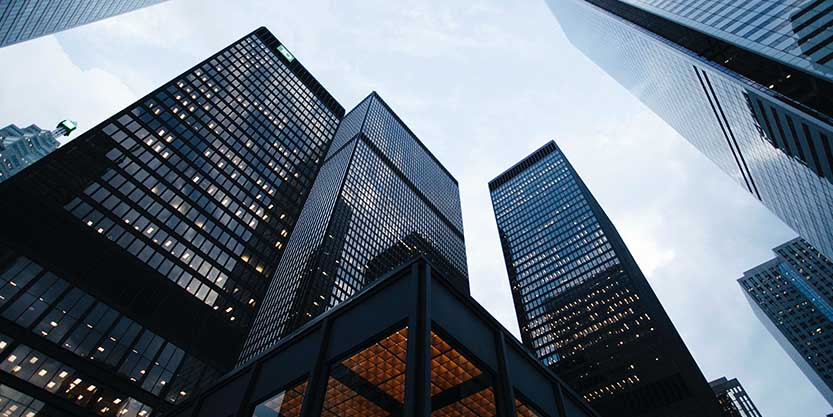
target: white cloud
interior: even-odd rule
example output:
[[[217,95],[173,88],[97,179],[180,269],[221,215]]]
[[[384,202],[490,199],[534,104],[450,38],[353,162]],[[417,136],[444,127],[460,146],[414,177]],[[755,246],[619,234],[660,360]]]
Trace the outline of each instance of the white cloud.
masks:
[[[139,9],[113,19],[105,19],[95,23],[96,27],[88,29],[106,31],[109,36],[105,40],[109,42],[122,42],[137,43],[159,48],[168,48],[174,45],[193,41],[197,26],[204,9],[192,7],[184,10],[180,2],[168,1],[150,7]],[[182,17],[180,24],[170,24],[170,15],[177,15]],[[215,34],[217,31],[207,31],[206,34]],[[82,31],[87,28],[78,28]]]
[[[54,37],[48,36],[0,49],[0,77],[4,81],[0,85],[0,112],[4,119],[0,123],[14,123],[20,125],[38,124],[42,128],[51,129],[63,118],[75,120],[79,123],[79,129],[70,137],[74,137],[98,123],[115,109],[123,108],[135,99],[135,94],[116,76],[98,68],[82,70],[71,61]]]
[[[675,260],[677,255],[674,249],[661,245],[657,236],[663,233],[661,215],[653,210],[635,218],[625,219],[619,231],[623,238],[627,240],[629,249],[638,263],[645,276],[653,276],[658,269],[669,264]]]

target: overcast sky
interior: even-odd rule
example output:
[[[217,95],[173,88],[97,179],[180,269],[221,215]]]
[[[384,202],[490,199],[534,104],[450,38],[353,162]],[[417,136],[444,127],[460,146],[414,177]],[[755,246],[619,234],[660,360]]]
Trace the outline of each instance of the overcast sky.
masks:
[[[735,281],[743,272],[772,257],[771,249],[795,235],[663,122],[570,45],[542,0],[457,2],[440,1],[274,1],[173,0],[164,4],[0,50],[0,124],[52,126],[65,117],[80,121],[80,133],[261,25],[270,29],[348,110],[374,89],[379,93],[460,182],[471,285],[474,297],[517,335],[517,326],[487,188],[490,179],[552,138],[560,145],[619,230],[707,378],[738,377],[765,417],[824,416],[832,410],[756,319]]]

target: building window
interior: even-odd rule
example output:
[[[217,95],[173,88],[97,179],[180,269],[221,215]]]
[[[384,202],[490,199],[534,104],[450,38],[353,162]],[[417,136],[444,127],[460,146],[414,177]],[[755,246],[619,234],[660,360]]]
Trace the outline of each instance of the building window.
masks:
[[[302,382],[281,392],[256,406],[253,415],[255,417],[299,417],[307,384],[306,379]]]
[[[431,378],[432,416],[438,417],[453,416],[467,417],[472,416],[496,416],[495,402],[491,376],[454,348],[436,333],[432,331],[431,336]]]
[[[405,390],[405,375],[407,359],[407,327],[388,335],[377,342],[355,354],[331,366],[322,414],[326,416],[351,417],[355,416],[367,417],[401,415],[403,411]]]
[[[36,417],[44,405],[42,402],[5,385],[0,385],[0,415],[4,416],[19,417]]]

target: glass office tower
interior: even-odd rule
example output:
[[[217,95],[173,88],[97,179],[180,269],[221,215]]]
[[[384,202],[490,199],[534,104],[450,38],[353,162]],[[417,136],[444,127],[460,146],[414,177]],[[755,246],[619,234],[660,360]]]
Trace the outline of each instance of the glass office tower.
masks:
[[[0,3],[0,47],[21,42],[38,37],[44,36],[127,12],[159,3],[165,0],[15,0]]]
[[[43,415],[146,417],[147,413],[164,411],[234,365],[258,307],[276,269],[344,110],[266,28],[260,28],[180,75],[0,185],[0,360],[0,407],[17,398],[30,398]]]
[[[798,238],[775,248],[776,257],[746,272],[738,281],[755,314],[796,364],[831,405],[833,405],[833,263],[803,239]]]
[[[623,0],[547,0],[571,42],[663,119],[769,209],[822,252],[833,258],[833,183],[833,49],[833,10],[827,2],[806,0],[793,2],[781,1]]]
[[[777,61],[785,65],[797,68],[829,80],[833,77],[833,30],[830,24],[833,19],[833,10],[830,3],[824,0],[774,1],[751,1],[736,0],[720,2],[705,0],[625,0],[624,2],[677,23]]]
[[[728,380],[724,376],[709,383],[718,400],[723,413],[721,417],[763,417],[743,387],[736,378]]]
[[[33,124],[25,128],[20,128],[13,124],[0,129],[0,183],[29,166],[36,161],[58,148],[61,143],[56,139],[62,136],[67,136],[77,128],[76,123],[69,120],[64,120],[52,131],[42,129]]]
[[[459,191],[457,182],[380,97],[373,92],[345,116],[339,128],[293,234],[260,310],[241,357],[242,363],[271,348],[279,340],[313,318],[346,299],[384,273],[415,256],[425,256],[464,291],[469,292]]]
[[[603,416],[717,416],[717,404],[710,388],[654,293],[613,225],[556,144],[551,141],[491,181],[489,186],[523,343],[590,403]]]

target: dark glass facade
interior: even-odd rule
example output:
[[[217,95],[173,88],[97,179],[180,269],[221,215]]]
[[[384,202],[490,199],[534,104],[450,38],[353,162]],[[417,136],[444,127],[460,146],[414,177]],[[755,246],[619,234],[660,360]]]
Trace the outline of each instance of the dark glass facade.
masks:
[[[597,417],[596,413],[556,376],[539,362],[486,311],[461,289],[456,281],[447,279],[423,257],[397,267],[367,285],[353,297],[311,320],[245,365],[167,415],[174,417],[221,417],[234,416],[275,417],[429,417]]]
[[[376,93],[372,93],[347,114],[340,126],[306,204],[299,218],[295,233],[288,243],[285,256],[278,268],[241,357],[241,363],[269,349],[280,339],[314,317],[348,298],[375,278],[414,256],[425,255],[467,292],[468,284],[458,183]]]
[[[717,397],[722,413],[721,417],[762,417],[756,406],[737,379],[727,380],[724,376],[708,383]]]
[[[788,242],[774,249],[777,257],[746,272],[738,281],[755,314],[796,364],[825,398],[833,405],[833,262],[805,241],[799,238]]]
[[[15,0],[0,2],[0,47],[25,41],[34,38],[54,33],[162,2],[162,0]]]
[[[247,334],[344,111],[272,34],[262,27],[185,72],[0,185],[0,324],[3,350],[0,354],[0,384],[44,404],[41,414],[140,417],[163,411],[233,367]]]
[[[549,5],[572,43],[631,92],[799,234],[828,256],[833,254],[833,181],[833,76],[829,74],[832,30],[829,24],[833,11],[826,2],[747,1],[561,0],[548,0]]]
[[[535,355],[582,395],[602,416],[698,416],[717,415],[716,402],[702,374],[615,228],[556,144],[550,142],[490,182],[489,186],[523,342]]]

